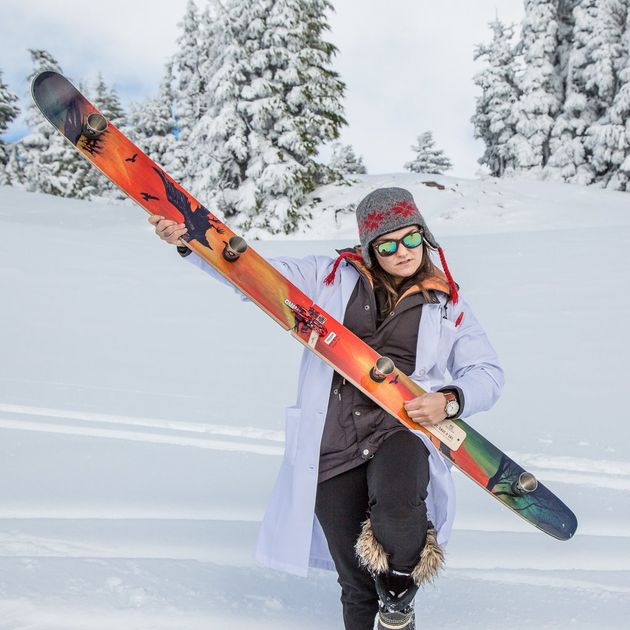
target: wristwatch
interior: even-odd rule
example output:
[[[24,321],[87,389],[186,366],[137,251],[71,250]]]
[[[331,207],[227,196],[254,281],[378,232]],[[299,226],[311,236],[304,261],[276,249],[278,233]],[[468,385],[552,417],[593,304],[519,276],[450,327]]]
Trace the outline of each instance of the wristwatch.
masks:
[[[459,403],[455,394],[449,391],[443,391],[439,393],[441,393],[445,396],[447,401],[445,406],[446,418],[452,418],[456,417],[459,412],[460,408]]]

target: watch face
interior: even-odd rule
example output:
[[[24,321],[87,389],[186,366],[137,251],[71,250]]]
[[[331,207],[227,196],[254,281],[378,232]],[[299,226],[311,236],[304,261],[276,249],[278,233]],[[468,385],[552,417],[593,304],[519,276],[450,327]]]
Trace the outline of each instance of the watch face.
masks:
[[[446,406],[446,412],[448,417],[452,417],[456,415],[459,411],[459,404],[455,401],[449,401]]]

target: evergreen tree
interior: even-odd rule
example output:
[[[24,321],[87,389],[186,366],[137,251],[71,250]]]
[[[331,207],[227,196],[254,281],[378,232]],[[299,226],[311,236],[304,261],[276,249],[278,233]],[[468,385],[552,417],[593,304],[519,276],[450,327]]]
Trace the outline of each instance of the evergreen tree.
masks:
[[[590,160],[598,182],[612,189],[627,190],[630,176],[630,12],[628,0],[601,0],[600,9],[600,30],[597,40],[602,46],[597,48],[596,62],[593,83],[604,105],[599,119],[589,127],[585,143],[590,155]]]
[[[226,33],[227,41],[220,48],[220,54],[208,91],[213,96],[206,126],[211,159],[206,179],[198,184],[197,192],[202,196],[218,188],[217,204],[240,230],[256,229],[273,233],[293,231],[300,219],[299,211],[307,193],[314,188],[319,166],[314,160],[318,145],[336,139],[341,125],[345,124],[341,102],[344,85],[330,66],[336,48],[321,37],[328,26],[325,13],[331,6],[328,0],[236,0],[223,12],[218,12],[219,31]]]
[[[509,141],[511,153],[515,156],[515,164],[518,169],[532,170],[539,173],[546,164],[550,153],[549,140],[555,117],[560,107],[562,99],[562,80],[557,65],[558,41],[558,0],[525,0],[525,16],[523,21],[522,38],[523,69],[518,78],[520,96],[513,109],[516,133]]]
[[[19,141],[6,146],[7,162],[4,168],[4,173],[1,177],[3,183],[11,185],[20,188],[25,188],[26,184],[25,174],[24,157],[23,158],[24,151]]]
[[[572,18],[571,45],[564,44],[564,66],[559,67],[565,79],[564,101],[552,129],[549,142],[550,156],[544,172],[547,177],[585,184],[593,182],[592,168],[589,163],[584,144],[586,130],[598,117],[599,108],[586,86],[592,75],[593,60],[591,54],[591,43],[595,34],[597,20],[596,5],[601,0],[582,0],[573,9]]]
[[[203,50],[202,34],[198,10],[194,0],[189,0],[185,14],[179,25],[181,32],[177,39],[177,51],[172,61],[174,80],[174,109],[177,131],[177,140],[166,168],[175,178],[186,186],[190,186],[195,176],[196,166],[190,155],[191,133],[196,124],[200,121],[206,108],[205,99],[207,76],[203,75],[202,65],[208,56]],[[206,15],[206,24],[210,24],[210,8]]]
[[[515,169],[566,181],[584,184],[594,183],[616,189],[627,190],[630,164],[628,121],[630,34],[629,17],[630,0],[525,0],[526,11],[522,32],[522,39],[518,47],[516,82],[520,95],[512,110],[516,133],[508,141],[508,157],[514,157]],[[496,100],[490,104],[488,96],[494,78],[488,68],[474,79],[483,89],[482,97],[477,101],[477,111],[473,119],[476,135],[486,141],[486,152],[481,161],[490,165],[500,163],[496,154],[497,142],[493,141],[489,133],[491,117],[500,115],[513,96],[509,91],[504,96],[498,90]],[[484,48],[479,48],[476,55],[490,57]],[[493,173],[499,172],[500,168],[490,166]]]
[[[607,118],[607,113],[612,104],[618,81],[618,69],[623,53],[622,38],[629,0],[583,0],[574,10],[575,22],[573,34],[573,46],[570,53],[567,71],[567,88],[563,110],[556,123],[552,137],[552,156],[549,167],[560,167],[560,173],[565,180],[586,184],[590,183],[610,169],[610,165],[598,166],[596,157],[593,161],[594,139],[598,133],[592,125],[600,126]]]
[[[574,44],[575,10],[577,6],[583,4],[585,0],[558,0],[558,4],[557,15],[558,25],[556,65],[561,76],[566,78],[570,55]]]
[[[82,158],[79,154],[75,152],[77,159],[78,157],[75,174],[75,183],[73,196],[79,199],[89,200],[99,197],[105,193],[111,193],[112,189],[112,185],[106,177],[88,161]],[[79,82],[79,90],[90,102],[95,103],[95,95],[91,85],[83,80]]]
[[[223,5],[219,3],[222,0],[210,0],[201,13],[199,24],[198,67],[199,75],[198,80],[199,90],[198,95],[197,114],[195,120],[195,124],[203,117],[209,106],[207,89],[208,83],[215,66],[217,51],[217,21],[216,16],[217,10],[223,10]]]
[[[588,53],[594,62],[588,68],[586,79],[586,88],[593,97],[597,99],[598,106],[602,112],[611,106],[616,92],[619,72],[625,61],[623,37],[627,26],[627,20],[629,0],[599,0],[596,4],[596,12],[593,35],[589,42]]]
[[[361,157],[356,155],[352,146],[342,144],[337,142],[332,144],[332,151],[328,166],[333,172],[337,172],[343,175],[360,174],[368,173]]]
[[[127,118],[116,90],[114,87],[109,87],[105,82],[101,73],[99,73],[97,79],[96,84],[92,93],[92,102],[109,122],[122,131],[127,127]]]
[[[452,168],[452,164],[442,150],[435,148],[435,142],[431,131],[427,131],[418,136],[416,145],[412,146],[412,150],[417,154],[412,161],[405,164],[404,168],[412,172],[431,174],[440,174]]]
[[[474,126],[476,138],[481,138],[485,144],[485,153],[478,161],[489,168],[491,175],[500,176],[508,169],[514,169],[514,158],[508,141],[516,134],[512,110],[519,97],[519,92],[515,78],[517,58],[515,45],[513,41],[514,27],[505,25],[497,19],[489,24],[493,34],[493,38],[489,45],[478,45],[474,53],[474,60],[483,59],[486,63],[486,67],[474,76],[474,81],[482,90],[481,96],[476,98],[476,111],[471,120]]]
[[[2,80],[2,73],[0,70],[0,135],[5,133],[10,123],[16,118],[20,110],[14,103],[19,99]],[[9,150],[7,146],[0,137],[0,184],[5,184],[10,183],[6,169],[9,159]]]
[[[170,159],[175,142],[175,124],[173,116],[172,69],[172,62],[169,62],[157,96],[133,107],[130,116],[130,125],[133,132],[133,141],[155,162],[168,170],[166,166]]]
[[[215,169],[211,138],[213,134],[213,111],[214,95],[212,91],[213,77],[219,70],[222,62],[220,52],[232,42],[229,18],[223,5],[207,5],[201,16],[199,31],[198,60],[199,83],[203,90],[202,97],[198,104],[196,115],[190,119],[191,126],[187,134],[180,134],[181,143],[178,143],[180,153],[177,158],[177,164],[186,164],[186,185],[206,196],[210,194],[214,187],[213,173]]]
[[[23,184],[28,190],[69,197],[78,196],[78,174],[82,158],[45,119],[33,103],[27,108],[26,119],[31,132],[16,144],[15,151],[10,158],[10,168],[12,176],[18,185]],[[33,70],[28,79],[29,85],[36,74],[44,70],[53,70],[61,73],[59,65],[52,55],[46,51],[30,49],[33,66]]]
[[[12,146],[6,170],[13,185],[33,191],[40,190],[42,186],[39,180],[37,165],[41,159],[43,151],[48,148],[52,134],[52,129],[42,116],[32,101],[29,98],[26,113],[26,122],[30,132]],[[49,69],[60,71],[58,63],[48,52],[43,50],[29,49],[33,65],[33,69],[27,80],[28,85],[39,72]],[[41,176],[45,175],[42,168]]]
[[[99,73],[94,87],[91,91],[92,102],[105,118],[113,125],[124,133],[128,132],[127,116],[124,110],[115,87],[107,85],[101,73]],[[105,197],[110,199],[125,200],[126,196],[119,188],[97,170],[92,168],[84,176],[83,185],[92,191],[92,195]]]

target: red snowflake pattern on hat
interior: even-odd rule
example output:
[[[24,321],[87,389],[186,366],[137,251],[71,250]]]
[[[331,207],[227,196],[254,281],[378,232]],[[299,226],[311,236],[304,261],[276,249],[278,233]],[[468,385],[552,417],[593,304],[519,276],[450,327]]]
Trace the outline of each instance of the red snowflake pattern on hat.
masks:
[[[393,207],[393,212],[404,217],[408,217],[412,215],[416,210],[413,204],[407,201],[402,201],[398,203]]]
[[[385,218],[383,213],[375,210],[367,214],[364,219],[361,226],[362,231],[369,230],[373,230],[378,228],[380,224]]]

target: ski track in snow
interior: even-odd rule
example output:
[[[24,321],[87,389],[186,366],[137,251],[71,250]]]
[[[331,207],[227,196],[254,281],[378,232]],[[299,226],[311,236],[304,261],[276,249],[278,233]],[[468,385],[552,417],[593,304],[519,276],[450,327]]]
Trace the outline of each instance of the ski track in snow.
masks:
[[[575,485],[596,487],[622,491],[630,491],[630,463],[611,460],[597,460],[578,457],[552,456],[508,451],[508,455],[524,467],[534,473],[541,479]]]
[[[281,432],[250,427],[239,427],[198,423],[190,423],[146,418],[119,416],[8,404],[0,404],[0,413],[17,415],[18,419],[0,417],[0,428],[18,430],[63,434],[87,437],[125,440],[227,451],[242,452],[277,456],[282,455],[284,438]],[[187,437],[191,433],[225,438],[240,438],[240,441],[224,439],[208,439],[204,437]],[[59,420],[75,421],[83,425],[64,423]],[[104,428],[102,425],[114,425],[120,428]],[[34,421],[33,418],[43,418],[43,421]],[[101,425],[96,429],[87,425]],[[138,429],[153,429],[148,431]]]
[[[473,580],[481,580],[503,584],[525,584],[547,588],[562,589],[567,588],[584,591],[595,591],[630,595],[630,586],[621,586],[599,583],[592,581],[574,579],[567,577],[557,577],[541,575],[533,572],[517,571],[512,572],[493,568],[492,571],[487,571],[472,569],[453,569],[448,572],[453,575]]]
[[[54,409],[4,403],[0,403],[0,413],[17,417],[13,418],[0,416],[0,428],[97,438],[103,438],[235,452],[252,453],[261,455],[282,456],[284,437],[282,432],[247,426],[195,423],[149,418],[111,415],[72,410]],[[599,460],[575,457],[541,455],[530,453],[520,453],[509,451],[509,456],[543,480],[583,486],[589,486],[621,491],[630,491],[630,463],[611,460]]]

